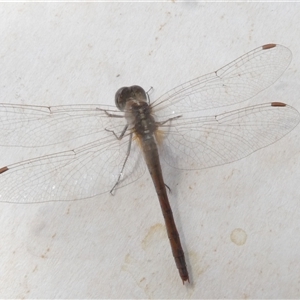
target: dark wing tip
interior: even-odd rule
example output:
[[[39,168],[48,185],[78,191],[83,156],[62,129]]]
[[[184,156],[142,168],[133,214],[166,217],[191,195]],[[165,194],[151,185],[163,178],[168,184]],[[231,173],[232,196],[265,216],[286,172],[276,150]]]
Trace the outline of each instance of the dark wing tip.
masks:
[[[5,171],[9,170],[9,168],[5,166],[5,167],[0,168],[0,174],[4,173]]]
[[[264,50],[270,49],[275,47],[278,45],[274,44],[265,44],[267,45],[263,45],[262,48]]]
[[[279,102],[273,102],[272,101],[271,106],[278,107],[284,107],[287,105],[285,103]]]

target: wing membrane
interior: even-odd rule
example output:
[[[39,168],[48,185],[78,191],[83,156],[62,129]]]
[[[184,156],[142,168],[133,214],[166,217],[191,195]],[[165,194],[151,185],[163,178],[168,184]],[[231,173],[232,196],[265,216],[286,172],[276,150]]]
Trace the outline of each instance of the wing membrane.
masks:
[[[128,147],[128,135],[124,137],[121,141],[117,140],[111,132],[110,136],[69,151],[65,151],[28,160],[7,166],[0,174],[0,202],[25,203],[32,203],[54,201],[69,201],[80,200],[93,197],[100,194],[109,192],[116,182],[125,159]],[[141,177],[145,170],[145,166],[141,158],[140,149],[133,143],[131,149],[130,155],[125,168],[122,179],[117,188],[123,187]]]
[[[270,44],[253,50],[215,72],[197,78],[179,86],[168,92],[151,104],[165,137],[164,142],[160,149],[162,157],[170,166],[180,169],[201,169],[229,163],[242,158],[280,139],[294,128],[300,121],[299,112],[293,108],[282,103],[269,103],[251,106],[212,116],[194,117],[193,112],[238,103],[254,96],[277,80],[288,66],[292,56],[290,50],[280,45]],[[25,203],[55,201],[69,201],[85,199],[110,191],[116,182],[127,154],[129,134],[125,135],[122,140],[117,140],[112,131],[118,136],[122,131],[126,122],[125,118],[113,118],[106,113],[121,116],[124,115],[110,106],[95,105],[39,106],[0,104],[0,146],[34,148],[60,144],[73,150],[61,151],[0,168],[0,201],[4,202]],[[130,153],[121,181],[117,187],[119,188],[136,180],[143,174],[145,167],[139,147],[133,142]],[[167,121],[177,115],[181,117]]]
[[[113,107],[109,106],[89,105],[77,105],[55,106],[50,107],[42,106],[21,105],[11,104],[0,104],[0,146],[33,147],[33,148],[59,144],[68,142],[69,149],[84,143],[88,143],[111,135],[105,128],[109,128],[117,132],[121,132],[126,123],[125,119],[108,117],[105,111],[115,114],[121,114]],[[83,139],[82,143],[77,140]]]
[[[298,111],[292,107],[287,105],[279,106],[278,104],[266,103],[236,110],[213,116],[208,116],[188,119],[180,118],[172,120],[170,126],[166,125],[161,128],[165,131],[165,139],[161,150],[163,159],[171,166],[180,169],[202,169],[225,164],[241,159],[262,148],[279,140],[297,126],[300,120],[300,116]]]
[[[180,114],[230,105],[244,101],[254,96],[274,83],[282,74],[291,62],[292,56],[291,51],[287,48],[280,45],[270,44],[256,48],[216,71],[189,81],[169,91],[152,103],[152,106],[159,121],[162,121],[168,117],[174,116],[174,114]]]

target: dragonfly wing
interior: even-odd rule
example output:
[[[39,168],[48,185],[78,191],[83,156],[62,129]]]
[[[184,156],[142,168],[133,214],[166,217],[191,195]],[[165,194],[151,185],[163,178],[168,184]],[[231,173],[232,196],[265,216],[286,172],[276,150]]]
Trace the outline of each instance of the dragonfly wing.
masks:
[[[216,71],[189,81],[169,91],[152,103],[152,106],[158,121],[163,121],[172,116],[192,112],[235,104],[251,98],[274,83],[282,74],[291,62],[292,56],[291,51],[287,48],[283,46],[275,44],[268,44],[255,49],[247,53]]]
[[[69,151],[65,151],[28,160],[0,168],[0,202],[25,203],[29,203],[55,201],[67,201],[80,200],[97,196],[98,195],[109,192],[117,181],[126,157],[128,146],[129,135],[125,136],[121,141],[117,140],[111,132],[109,136]],[[141,177],[145,169],[138,146],[132,143],[131,151],[119,184],[117,188],[124,186],[132,182]]]
[[[117,133],[121,132],[126,123],[125,118],[113,118],[108,116],[105,111],[115,114],[120,114],[120,112],[109,106],[89,105],[74,105],[56,106],[48,107],[44,106],[22,105],[0,103],[0,146],[4,146],[30,148],[34,148],[65,143],[71,149],[79,145],[103,138],[112,134],[104,129],[109,128]]]
[[[225,164],[241,159],[262,148],[279,140],[297,126],[300,120],[300,116],[298,111],[292,107],[282,103],[266,103],[235,110],[217,115],[187,119],[183,118],[178,118],[164,124],[160,128],[164,133],[164,140],[161,149],[163,159],[171,166],[180,169],[202,169]]]

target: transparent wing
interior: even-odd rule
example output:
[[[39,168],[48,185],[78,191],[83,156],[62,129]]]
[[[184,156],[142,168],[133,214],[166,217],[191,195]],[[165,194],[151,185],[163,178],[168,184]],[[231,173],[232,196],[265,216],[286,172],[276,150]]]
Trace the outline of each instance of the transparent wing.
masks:
[[[80,145],[100,139],[109,135],[105,128],[113,130],[116,132],[121,132],[127,122],[124,118],[110,118],[105,112],[121,115],[114,107],[109,106],[89,105],[76,105],[54,106],[51,107],[43,106],[8,104],[0,104],[0,146],[10,146],[34,148],[63,143],[71,149]]]
[[[128,134],[119,142],[112,133],[121,133],[126,122],[124,118],[111,118],[106,113],[121,115],[110,106],[86,105],[56,106],[52,107],[0,104],[0,146],[32,147],[34,148],[59,144],[73,150],[63,151],[0,168],[0,201],[23,203],[61,200],[78,200],[92,197],[110,191],[116,182],[125,159],[128,147]],[[166,123],[162,127],[165,131],[165,143],[161,150],[164,158],[171,166],[183,169],[200,169],[231,162],[244,157],[257,150],[278,140],[299,123],[299,112],[288,106],[269,104],[263,104],[209,117],[184,118],[184,116]],[[285,70],[291,59],[291,52],[285,47],[278,45],[266,45],[250,52],[215,72],[195,79],[168,92],[151,105],[155,111],[159,121],[164,121],[175,113],[193,112],[205,108],[210,108],[232,104],[248,99],[273,83]],[[122,179],[118,187],[131,183],[143,174],[145,167],[138,147],[133,143]]]
[[[175,119],[167,123],[160,128],[164,133],[164,138],[163,143],[160,149],[163,159],[171,166],[180,169],[200,169],[207,168],[232,162],[243,158],[258,150],[279,140],[297,126],[300,120],[300,116],[298,111],[292,107],[281,103],[266,103],[235,110],[217,115],[186,119],[182,118]]]
[[[128,147],[129,135],[125,136],[121,141],[117,140],[112,133],[107,137],[69,151],[65,151],[16,163],[0,169],[0,202],[24,203],[28,203],[54,201],[71,201],[84,199],[93,197],[111,190],[116,182],[124,162]],[[141,177],[145,169],[145,165],[142,160],[138,146],[132,143],[130,154],[121,180],[117,188],[123,187]]]
[[[158,121],[161,121],[176,114],[180,114],[235,104],[253,97],[276,81],[286,69],[290,63],[292,58],[291,50],[283,46],[275,44],[268,44],[255,49],[249,52],[216,71],[189,81],[169,91],[152,103],[153,108]]]

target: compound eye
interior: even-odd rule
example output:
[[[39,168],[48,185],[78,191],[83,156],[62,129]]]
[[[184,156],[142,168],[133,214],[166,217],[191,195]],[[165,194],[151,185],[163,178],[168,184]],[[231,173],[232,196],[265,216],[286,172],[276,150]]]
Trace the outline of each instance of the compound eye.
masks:
[[[116,92],[115,97],[115,104],[117,108],[121,111],[124,111],[127,99],[130,97],[130,91],[128,87],[122,87]]]
[[[132,100],[134,100],[138,102],[147,102],[147,97],[145,92],[144,89],[139,86],[132,86],[128,87],[123,87],[118,90],[115,95],[115,104],[120,111],[124,111],[127,101]]]
[[[147,98],[145,90],[141,87],[136,85],[130,87],[135,99],[141,102],[145,101],[146,102],[147,102]]]

